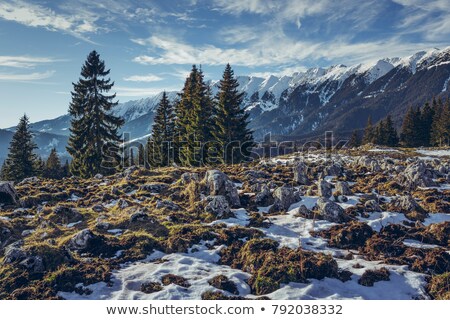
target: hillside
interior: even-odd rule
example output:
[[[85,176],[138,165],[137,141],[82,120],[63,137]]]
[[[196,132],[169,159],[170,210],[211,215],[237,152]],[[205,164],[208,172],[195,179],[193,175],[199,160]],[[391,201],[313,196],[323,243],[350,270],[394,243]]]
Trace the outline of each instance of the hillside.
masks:
[[[448,298],[450,214],[450,179],[448,150],[367,149],[334,152],[330,158],[319,152],[300,153],[283,158],[261,160],[250,164],[195,169],[181,168],[168,168],[149,170],[133,167],[109,177],[98,175],[91,179],[66,178],[59,181],[28,178],[17,185],[17,198],[5,192],[4,184],[0,189],[0,198],[3,205],[0,211],[0,299],[328,299],[413,299]]]

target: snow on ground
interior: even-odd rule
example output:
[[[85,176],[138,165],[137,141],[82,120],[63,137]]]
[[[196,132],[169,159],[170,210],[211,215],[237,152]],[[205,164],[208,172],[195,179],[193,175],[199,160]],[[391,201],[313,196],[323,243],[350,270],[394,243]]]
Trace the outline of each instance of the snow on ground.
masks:
[[[113,272],[112,281],[114,285],[110,286],[104,282],[94,284],[84,287],[91,290],[93,294],[80,296],[78,293],[59,292],[59,296],[72,300],[86,299],[93,300],[116,299],[137,300],[135,299],[149,300],[153,299],[162,300],[201,299],[201,294],[208,290],[218,290],[208,284],[208,280],[218,275],[225,275],[236,284],[240,294],[244,296],[250,294],[250,289],[246,282],[250,275],[240,270],[233,269],[227,266],[216,264],[219,259],[218,253],[223,247],[218,247],[213,250],[207,250],[204,245],[197,245],[192,248],[200,251],[183,254],[178,253],[165,255],[160,252],[156,252],[143,261],[127,265],[121,269]],[[162,291],[157,292],[150,294],[143,293],[140,289],[142,284],[146,282],[161,282],[161,278],[167,274],[181,275],[188,280],[191,286],[186,288],[173,284],[163,287]]]
[[[450,149],[440,150],[433,150],[417,149],[416,152],[421,154],[427,156],[439,157],[450,156]]]
[[[366,223],[375,231],[380,232],[381,228],[390,224],[403,224],[404,221],[411,221],[406,218],[404,214],[395,212],[372,212],[368,218],[358,217],[358,220]],[[442,213],[432,213],[429,217],[425,219],[424,224],[426,226],[437,223],[448,221],[450,221],[450,214]]]
[[[387,149],[389,148],[385,149],[376,148],[374,149],[367,150],[370,152],[391,152],[402,153],[401,151],[394,149]]]
[[[405,239],[403,242],[404,245],[411,247],[422,249],[429,249],[438,248],[441,246],[429,244],[425,244],[419,241],[411,239]]]

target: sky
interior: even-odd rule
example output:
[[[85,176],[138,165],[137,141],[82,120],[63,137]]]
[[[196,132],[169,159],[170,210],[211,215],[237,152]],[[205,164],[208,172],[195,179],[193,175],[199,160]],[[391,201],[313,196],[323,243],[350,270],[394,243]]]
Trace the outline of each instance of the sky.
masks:
[[[59,116],[67,112],[73,83],[78,80],[82,65],[90,51],[97,50],[111,72],[110,77],[115,83],[113,90],[120,102],[144,98],[164,90],[180,90],[192,64],[201,65],[207,79],[219,79],[226,63],[230,63],[237,75],[287,75],[314,67],[326,67],[335,64],[350,65],[374,61],[384,57],[407,56],[421,50],[450,47],[450,0],[197,0],[80,0],[62,1],[0,0],[0,128],[14,126],[25,112],[33,122]]]

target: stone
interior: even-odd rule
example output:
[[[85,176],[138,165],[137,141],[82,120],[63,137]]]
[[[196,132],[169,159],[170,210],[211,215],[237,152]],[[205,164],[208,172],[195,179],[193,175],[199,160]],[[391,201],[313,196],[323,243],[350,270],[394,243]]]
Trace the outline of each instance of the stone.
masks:
[[[199,177],[198,173],[192,173],[186,172],[181,175],[181,180],[182,184],[186,185],[190,183],[192,181],[199,181]]]
[[[326,168],[326,175],[331,176],[340,176],[343,174],[343,170],[341,166],[339,164],[335,163]]]
[[[98,243],[99,237],[94,234],[88,229],[84,229],[73,236],[69,241],[67,245],[68,250],[79,251],[86,251],[94,247],[99,244]]]
[[[325,219],[331,222],[340,223],[342,223],[350,220],[348,216],[346,214],[344,209],[340,206],[334,202],[327,200],[329,199],[323,198],[319,198],[317,202],[316,206],[319,211],[319,214]]]
[[[4,254],[3,264],[9,264],[18,263],[25,259],[27,256],[26,252],[22,248],[23,244],[23,240],[19,240],[5,247]]]
[[[419,162],[415,162],[408,165],[404,170],[404,171],[399,174],[398,182],[402,185],[409,190],[414,190],[418,187],[434,187],[439,185],[433,181],[434,173],[432,169],[428,168],[424,162],[420,161]]]
[[[35,176],[31,177],[25,178],[20,182],[17,184],[20,185],[31,183],[35,183],[39,182],[39,178]]]
[[[98,173],[98,175],[97,173],[94,177],[94,179],[100,179],[98,180],[103,179],[104,176],[103,175]]]
[[[237,189],[234,184],[227,175],[222,172],[218,170],[208,170],[205,177],[206,186],[208,191],[209,195],[213,196],[220,195],[224,196],[232,207],[238,207],[241,205],[239,195]]]
[[[394,211],[404,213],[409,213],[414,211],[415,212],[424,213],[425,211],[415,200],[411,195],[405,195],[399,197],[391,202],[391,211]]]
[[[157,209],[161,209],[165,208],[172,211],[177,211],[181,209],[180,206],[179,206],[173,202],[169,200],[157,200],[156,207]]]
[[[56,217],[57,222],[65,224],[77,222],[83,220],[83,215],[77,210],[73,208],[61,205],[58,205],[54,210],[54,214],[58,217]]]
[[[332,187],[330,183],[325,180],[319,180],[318,183],[318,194],[320,197],[329,198],[332,196]]]
[[[94,205],[92,208],[93,211],[98,213],[106,211],[105,207],[101,204],[96,204],[98,205]]]
[[[336,193],[338,193],[340,195],[352,195],[353,193],[350,188],[349,184],[347,182],[343,181],[338,181],[336,184]]]
[[[0,184],[0,205],[18,205],[19,203],[19,198],[17,193],[14,187],[13,182],[5,181],[1,181]]]
[[[278,188],[273,192],[273,196],[275,200],[274,204],[270,207],[269,212],[272,213],[280,211],[287,211],[291,205],[301,200],[301,198],[299,194],[294,188],[286,186],[283,186]]]
[[[230,206],[227,200],[224,196],[220,195],[216,196],[211,196],[207,198],[209,202],[205,208],[205,211],[212,214],[216,217],[220,219],[232,217],[234,217],[234,215],[231,211]]]
[[[297,208],[295,212],[295,216],[297,216],[309,219],[313,219],[314,217],[314,213],[313,211],[308,209],[305,205],[302,204],[301,206]]]
[[[145,221],[149,219],[149,215],[147,213],[140,211],[138,211],[134,213],[130,216],[130,222],[132,223],[137,222],[141,222]]]
[[[294,165],[294,181],[299,184],[302,185],[307,185],[309,184],[309,180],[307,176],[307,167],[305,163],[303,162],[296,162]]]
[[[156,194],[160,193],[164,191],[168,188],[168,186],[167,184],[159,183],[154,183],[150,184],[145,184],[139,187],[141,188],[138,189],[152,193],[156,193]]]
[[[260,189],[260,191],[255,197],[255,204],[259,206],[268,206],[273,204],[274,203],[274,199],[271,192],[269,187],[266,185],[262,185]]]
[[[373,212],[382,212],[382,210],[377,201],[372,199],[365,202],[364,206],[366,211]]]

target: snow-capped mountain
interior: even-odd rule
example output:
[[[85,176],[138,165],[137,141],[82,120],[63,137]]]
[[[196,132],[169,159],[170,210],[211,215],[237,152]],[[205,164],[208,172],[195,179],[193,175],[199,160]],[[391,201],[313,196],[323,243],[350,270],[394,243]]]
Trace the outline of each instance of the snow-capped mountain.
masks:
[[[420,105],[434,96],[445,96],[449,95],[450,67],[450,47],[441,50],[437,49],[421,51],[406,57],[384,58],[370,63],[347,66],[340,64],[325,68],[313,68],[290,75],[279,76],[271,75],[266,77],[250,76],[238,76],[239,88],[244,94],[243,108],[250,114],[251,126],[257,139],[261,139],[267,133],[277,136],[293,136],[303,138],[321,135],[324,130],[330,130],[344,135],[356,128],[363,128],[370,114],[375,122],[390,113],[398,126],[406,109],[412,105]],[[124,117],[125,124],[121,131],[130,133],[130,140],[148,136],[151,130],[155,109],[161,97],[161,93],[144,99],[122,103],[115,109],[115,114]],[[52,135],[52,139],[59,136],[67,138],[69,134],[70,118],[67,114],[55,119],[42,121],[32,124],[32,130]],[[209,81],[213,94],[217,93],[219,81]],[[173,101],[177,97],[177,92],[168,92],[169,99]],[[45,148],[52,143],[48,141]]]

